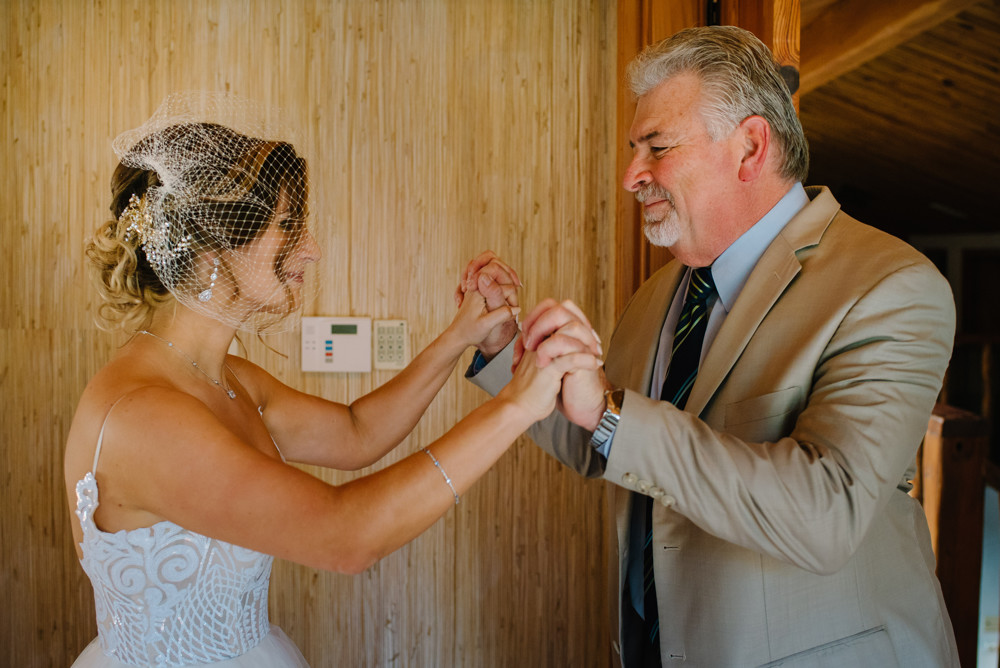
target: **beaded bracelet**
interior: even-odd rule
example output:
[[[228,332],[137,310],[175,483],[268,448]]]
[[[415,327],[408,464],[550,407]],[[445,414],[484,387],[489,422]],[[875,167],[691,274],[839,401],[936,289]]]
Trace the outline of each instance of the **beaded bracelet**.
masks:
[[[459,496],[451,480],[437,459],[428,448],[423,448],[423,450],[431,459],[435,467],[439,470],[445,481],[451,490],[454,496],[456,506],[459,502]]]

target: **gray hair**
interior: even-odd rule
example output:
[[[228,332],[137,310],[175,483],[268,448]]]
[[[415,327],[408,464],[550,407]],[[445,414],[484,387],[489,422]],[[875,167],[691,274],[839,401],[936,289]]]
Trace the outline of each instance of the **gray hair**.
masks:
[[[734,26],[712,26],[686,29],[644,49],[629,65],[627,73],[629,86],[636,97],[641,97],[672,77],[684,73],[692,73],[700,78],[704,92],[701,112],[713,142],[722,138],[745,118],[756,114],[763,117],[769,124],[782,158],[780,168],[781,175],[789,180],[804,181],[808,172],[809,158],[807,141],[793,104],[791,94],[771,53],[765,45],[750,32]]]

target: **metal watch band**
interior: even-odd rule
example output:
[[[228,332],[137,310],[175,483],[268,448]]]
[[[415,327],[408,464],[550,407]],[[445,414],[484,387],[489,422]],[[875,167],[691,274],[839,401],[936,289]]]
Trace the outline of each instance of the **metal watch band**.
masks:
[[[619,423],[621,414],[621,405],[624,395],[624,390],[619,388],[605,391],[606,408],[590,440],[590,446],[607,457],[606,449]]]

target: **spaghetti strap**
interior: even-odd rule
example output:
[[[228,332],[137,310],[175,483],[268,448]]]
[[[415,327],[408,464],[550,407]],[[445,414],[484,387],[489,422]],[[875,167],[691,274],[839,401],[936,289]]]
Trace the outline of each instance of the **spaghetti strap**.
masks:
[[[287,463],[287,461],[281,450],[270,431],[268,429],[268,433],[277,452],[278,452],[279,456],[283,462]],[[263,406],[258,404],[257,410],[263,421]]]
[[[112,410],[125,398],[126,394],[118,398],[111,406],[106,414],[99,433],[93,461],[91,469],[91,473],[96,474],[96,469],[103,441],[103,436],[106,424]]]

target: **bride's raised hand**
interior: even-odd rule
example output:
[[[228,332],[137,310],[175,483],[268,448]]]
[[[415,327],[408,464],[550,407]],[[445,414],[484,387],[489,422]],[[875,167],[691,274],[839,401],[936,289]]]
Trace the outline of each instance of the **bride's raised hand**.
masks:
[[[513,323],[521,308],[507,305],[501,306],[489,311],[485,299],[481,293],[475,290],[471,290],[462,294],[458,310],[452,322],[446,330],[457,338],[464,347],[478,345],[497,327],[507,322]]]
[[[592,371],[602,366],[602,360],[587,350],[582,343],[567,342],[562,354],[550,359],[544,367],[539,366],[538,354],[534,351],[526,351],[514,372],[512,379],[496,397],[519,405],[534,421],[542,420],[553,411],[565,376],[581,370]]]
[[[467,292],[477,291],[482,294],[486,302],[486,308],[491,311],[506,306],[513,308],[518,307],[518,290],[522,284],[515,271],[491,251],[486,251],[475,258],[468,264],[455,292],[456,305],[460,305]],[[490,360],[513,340],[517,334],[518,328],[516,321],[506,321],[491,331],[477,343],[477,349]]]

